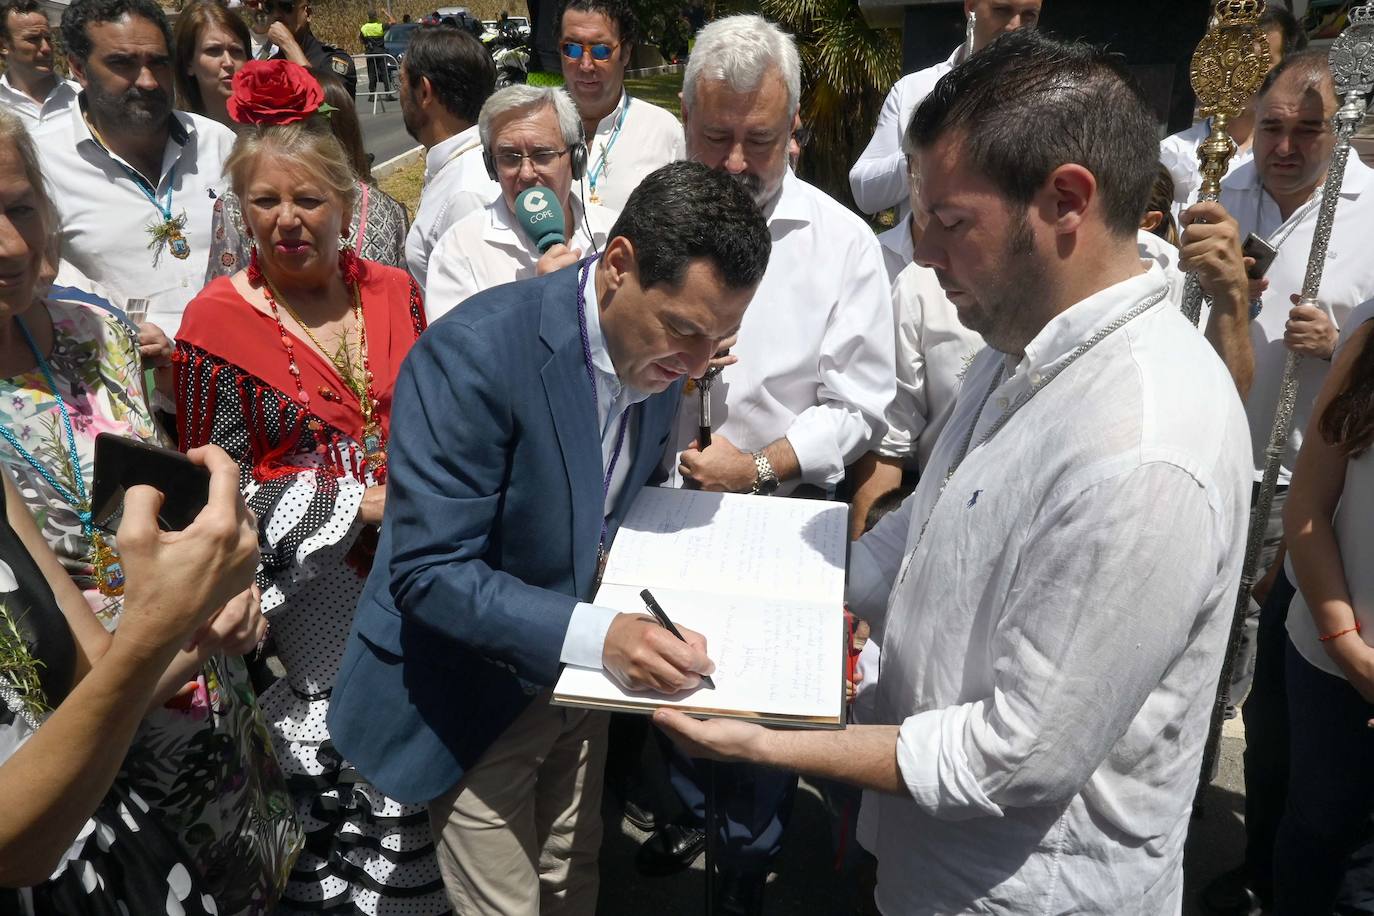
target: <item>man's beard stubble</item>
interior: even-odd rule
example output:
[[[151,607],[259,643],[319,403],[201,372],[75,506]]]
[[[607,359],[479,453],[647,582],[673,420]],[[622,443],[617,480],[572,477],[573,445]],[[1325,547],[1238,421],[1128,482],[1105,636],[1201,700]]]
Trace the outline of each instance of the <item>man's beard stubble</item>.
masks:
[[[106,94],[94,79],[86,85],[87,103],[101,121],[107,124],[119,124],[121,129],[142,132],[163,129],[166,125],[171,115],[171,103],[168,93],[160,89],[149,91],[133,88],[121,94]]]
[[[997,275],[982,284],[975,308],[958,310],[958,318],[965,326],[981,335],[987,344],[1004,353],[1020,353],[1038,331],[1031,316],[1039,313],[1038,301],[1047,296],[1044,265],[1035,252],[1034,237],[1021,214],[1016,220],[1004,246]],[[937,269],[937,279],[942,275]]]

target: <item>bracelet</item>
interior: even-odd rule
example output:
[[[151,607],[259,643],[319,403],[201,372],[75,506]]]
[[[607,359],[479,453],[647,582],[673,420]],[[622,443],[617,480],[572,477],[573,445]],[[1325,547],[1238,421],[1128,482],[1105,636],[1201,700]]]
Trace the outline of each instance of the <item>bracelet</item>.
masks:
[[[1336,639],[1353,632],[1357,633],[1361,632],[1361,626],[1357,621],[1355,625],[1341,630],[1335,633],[1319,637],[1319,641],[1325,643]]]

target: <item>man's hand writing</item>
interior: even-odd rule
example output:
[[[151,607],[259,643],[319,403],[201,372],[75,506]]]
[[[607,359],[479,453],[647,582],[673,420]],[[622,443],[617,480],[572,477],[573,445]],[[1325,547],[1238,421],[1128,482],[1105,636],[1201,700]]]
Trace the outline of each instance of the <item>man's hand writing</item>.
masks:
[[[681,641],[660,626],[649,616],[621,613],[613,620],[607,632],[603,649],[603,668],[629,690],[650,690],[666,694],[673,694],[699,687],[702,675],[711,675],[715,666],[706,653],[706,641],[703,636],[684,627],[678,627],[686,642]]]

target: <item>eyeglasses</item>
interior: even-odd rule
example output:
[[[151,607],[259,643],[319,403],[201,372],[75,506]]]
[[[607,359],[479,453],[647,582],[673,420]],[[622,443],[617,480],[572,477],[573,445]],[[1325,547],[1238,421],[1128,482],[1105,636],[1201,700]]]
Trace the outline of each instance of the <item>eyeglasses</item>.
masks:
[[[584,53],[589,54],[593,60],[603,62],[609,60],[614,52],[621,45],[617,44],[597,43],[588,45],[574,42],[565,42],[561,47],[561,54],[570,60],[580,60]]]
[[[509,173],[517,173],[522,169],[524,160],[528,160],[535,169],[546,169],[550,167],[562,156],[568,153],[570,149],[566,147],[558,150],[537,150],[527,154],[514,151],[508,151],[496,153],[493,158],[499,168],[503,171]]]

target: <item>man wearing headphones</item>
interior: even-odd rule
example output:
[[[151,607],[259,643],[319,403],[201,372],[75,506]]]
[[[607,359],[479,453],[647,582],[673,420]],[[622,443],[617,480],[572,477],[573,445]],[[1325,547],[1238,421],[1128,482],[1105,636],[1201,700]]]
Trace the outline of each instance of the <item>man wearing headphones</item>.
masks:
[[[444,232],[430,256],[426,284],[426,309],[430,323],[477,292],[487,288],[556,271],[603,247],[617,213],[593,204],[584,205],[572,188],[586,176],[587,151],[577,110],[564,89],[515,85],[495,92],[480,109],[478,129],[488,174],[500,184],[501,195],[484,209],[468,214]],[[566,244],[555,244],[542,254],[514,214],[518,195],[537,186],[546,189],[543,204],[556,203]]]

